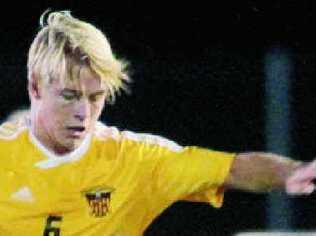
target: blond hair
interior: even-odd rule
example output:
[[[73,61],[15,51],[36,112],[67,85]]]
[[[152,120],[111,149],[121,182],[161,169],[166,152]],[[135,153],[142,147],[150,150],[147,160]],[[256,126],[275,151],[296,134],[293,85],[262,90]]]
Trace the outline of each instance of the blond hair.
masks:
[[[42,81],[48,82],[52,79],[57,78],[71,78],[72,75],[68,76],[71,70],[67,64],[70,58],[74,59],[76,63],[87,63],[94,72],[99,76],[106,86],[109,91],[109,100],[113,102],[115,99],[115,94],[122,89],[126,91],[129,78],[126,71],[127,63],[116,58],[113,53],[107,37],[101,31],[91,24],[80,20],[72,16],[69,11],[49,12],[45,11],[42,15],[40,19],[41,30],[37,34],[30,48],[28,58],[28,79],[31,80],[33,73],[36,73]],[[64,72],[67,76],[60,76],[59,72]]]

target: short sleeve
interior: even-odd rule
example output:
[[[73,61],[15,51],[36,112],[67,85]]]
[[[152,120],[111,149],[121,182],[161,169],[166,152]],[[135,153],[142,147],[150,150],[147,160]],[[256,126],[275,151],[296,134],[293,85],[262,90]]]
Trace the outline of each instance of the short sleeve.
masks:
[[[175,153],[166,151],[165,156],[161,156],[161,158],[158,162],[154,178],[157,185],[157,189],[164,192],[164,196],[179,200],[187,200],[192,201],[207,202],[215,207],[219,207],[222,205],[224,192],[223,184],[229,173],[230,168],[235,155],[234,153],[230,153],[215,151],[197,147],[185,147],[181,152]]]
[[[224,192],[223,183],[228,175],[235,153],[222,152],[194,146],[183,147],[172,141],[155,135],[145,134],[139,134],[126,131],[122,132],[121,155],[128,159],[130,164],[135,166],[135,162],[139,163],[137,169],[138,174],[145,173],[146,183],[151,186],[151,193],[152,198],[167,203],[183,200],[206,202],[210,203],[213,207],[219,207],[222,205]]]

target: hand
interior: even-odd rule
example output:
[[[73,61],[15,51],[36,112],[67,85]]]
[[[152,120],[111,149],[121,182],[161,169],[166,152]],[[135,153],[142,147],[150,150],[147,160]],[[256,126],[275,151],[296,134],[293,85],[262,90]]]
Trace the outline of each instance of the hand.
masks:
[[[286,180],[285,186],[286,188],[286,192],[291,195],[308,195],[315,191],[315,187],[314,180],[316,180],[316,160],[314,160],[314,161],[302,166],[297,168]]]

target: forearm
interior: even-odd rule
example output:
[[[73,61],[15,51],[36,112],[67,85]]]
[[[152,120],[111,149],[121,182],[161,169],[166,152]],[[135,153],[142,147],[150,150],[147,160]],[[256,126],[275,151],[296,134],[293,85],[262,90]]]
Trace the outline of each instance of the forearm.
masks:
[[[251,152],[249,153],[241,153],[237,155],[233,163],[231,168],[230,173],[225,183],[225,187],[248,191],[259,192],[268,192],[272,190],[282,190],[285,188],[285,184],[287,177],[291,175],[295,170],[304,163],[297,161],[278,155],[269,153],[257,152]]]

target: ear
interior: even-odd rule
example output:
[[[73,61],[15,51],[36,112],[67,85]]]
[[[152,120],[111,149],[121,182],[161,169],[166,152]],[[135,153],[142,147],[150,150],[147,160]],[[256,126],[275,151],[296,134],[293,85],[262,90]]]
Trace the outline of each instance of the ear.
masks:
[[[40,99],[41,98],[40,91],[40,86],[39,79],[38,75],[33,72],[32,71],[31,77],[28,83],[28,90],[29,96],[32,100],[32,98],[36,99]]]

